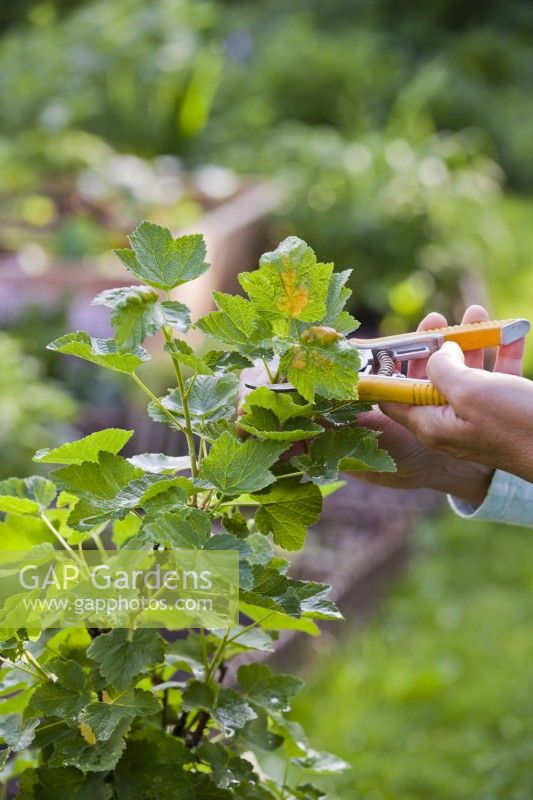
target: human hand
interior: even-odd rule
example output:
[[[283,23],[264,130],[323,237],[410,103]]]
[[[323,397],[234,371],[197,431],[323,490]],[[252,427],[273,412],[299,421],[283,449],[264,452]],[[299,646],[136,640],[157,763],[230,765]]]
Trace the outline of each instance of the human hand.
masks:
[[[407,427],[396,420],[395,414],[398,404],[383,404],[389,417],[378,407],[358,417],[357,423],[381,432],[380,445],[388,451],[396,461],[398,471],[391,473],[356,472],[354,476],[371,483],[394,488],[409,489],[426,487],[458,496],[477,506],[482,502],[488,490],[493,471],[489,466],[460,459],[433,448],[428,441],[422,441]],[[429,330],[446,326],[448,321],[441,315],[433,311],[419,324],[418,330]],[[487,311],[479,306],[471,306],[464,314],[463,323],[479,322],[489,318]],[[427,359],[410,361],[407,375],[412,378],[426,378]],[[465,354],[466,363],[473,368],[483,364],[483,351],[476,351]],[[519,351],[501,352],[499,366],[503,371],[517,365],[502,360],[505,355],[512,359]],[[405,408],[412,409],[401,405],[400,412]]]
[[[425,363],[413,362],[410,374],[414,377],[425,377],[424,371],[438,390],[447,398],[449,405],[420,407],[389,403],[383,404],[381,408],[389,418],[415,436],[425,449],[458,461],[473,462],[513,473],[529,481],[533,481],[533,383],[521,377],[523,352],[525,343],[523,338],[515,343],[499,347],[493,373],[483,370],[484,351],[475,351],[464,354],[455,343],[447,343]],[[466,312],[463,322],[481,321],[488,318],[487,312],[479,306],[472,306]],[[443,317],[431,315],[431,326],[447,324]]]

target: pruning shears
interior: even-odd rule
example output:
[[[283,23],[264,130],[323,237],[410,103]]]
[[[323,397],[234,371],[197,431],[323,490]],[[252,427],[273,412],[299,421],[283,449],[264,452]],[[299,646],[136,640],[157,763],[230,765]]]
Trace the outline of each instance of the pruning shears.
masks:
[[[527,319],[512,319],[501,321],[487,321],[457,325],[434,329],[369,339],[350,338],[350,344],[359,350],[361,361],[358,394],[360,400],[373,403],[386,402],[395,402],[413,405],[446,405],[447,401],[429,380],[408,378],[397,371],[398,363],[427,358],[447,341],[456,342],[464,352],[510,344],[525,336],[532,327]],[[295,390],[290,383],[269,384],[271,390],[284,392]],[[247,383],[250,388],[255,388],[257,384]]]

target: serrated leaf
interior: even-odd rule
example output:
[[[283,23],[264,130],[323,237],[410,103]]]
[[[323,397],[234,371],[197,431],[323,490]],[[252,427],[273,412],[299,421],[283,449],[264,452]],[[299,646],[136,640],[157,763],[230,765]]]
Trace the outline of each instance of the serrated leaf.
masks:
[[[244,353],[254,351],[254,346],[270,336],[271,332],[270,327],[260,315],[251,302],[242,297],[218,292],[214,292],[213,296],[219,310],[212,312],[197,321],[196,326],[205,333],[216,338],[222,342],[237,348]]]
[[[203,356],[203,360],[212,371],[216,374],[227,374],[228,371],[237,371],[252,366],[252,362],[248,357],[243,355],[237,351],[228,351],[210,350]]]
[[[40,723],[39,719],[33,719],[23,720],[20,714],[15,713],[6,715],[0,717],[0,737],[8,747],[10,752],[15,752],[27,749],[32,744],[35,734],[35,730]]]
[[[195,353],[193,349],[185,342],[179,339],[175,339],[165,344],[165,350],[169,352],[174,361],[184,365],[190,369],[195,373],[202,375],[212,375],[213,371],[207,364],[203,358]]]
[[[145,730],[134,738],[129,737],[126,750],[117,766],[114,777],[114,786],[118,800],[191,800],[195,798],[201,799],[203,795],[196,793],[191,772],[183,771],[182,766],[196,761],[194,753],[187,749],[181,740],[156,730]],[[208,793],[205,797],[211,800]],[[214,795],[213,800],[218,800]]]
[[[50,766],[62,767],[67,766],[72,766],[84,772],[103,772],[114,769],[126,746],[125,735],[130,725],[130,719],[123,719],[118,724],[112,735],[105,741],[89,744],[79,731],[70,736],[61,739],[55,744],[53,753],[49,761]]]
[[[150,285],[163,290],[168,291],[183,283],[193,280],[198,277],[210,267],[205,261],[206,251],[205,243],[202,235],[198,234],[182,236],[175,239],[168,229],[150,222],[144,221],[135,230],[129,238],[132,250],[120,249],[114,251],[130,272]]]
[[[282,372],[304,398],[310,402],[314,401],[315,393],[327,398],[348,399],[357,399],[357,386],[360,358],[357,348],[353,347],[343,336],[334,336],[335,330],[315,326],[306,330],[300,337],[299,343],[291,346],[282,356],[280,366]]]
[[[296,580],[280,573],[276,568],[255,566],[253,570],[255,582],[252,591],[241,591],[241,604],[247,604],[281,612],[294,617],[306,616],[317,619],[340,619],[342,616],[336,606],[328,597],[330,589],[327,585],[311,581]],[[257,619],[256,611],[250,614],[253,619]],[[264,627],[271,627],[269,622]]]
[[[186,711],[201,708],[208,712],[224,731],[227,736],[232,736],[250,720],[256,718],[256,713],[240,694],[233,689],[223,687],[219,688],[216,697],[212,688],[204,683],[196,680],[191,680],[183,694],[183,707]]]
[[[84,461],[98,461],[98,455],[100,451],[116,454],[123,448],[133,435],[133,430],[111,428],[98,431],[78,440],[66,443],[56,448],[50,449],[44,449],[37,451],[33,459],[37,462],[59,464],[80,464]]]
[[[247,395],[243,403],[243,411],[247,413],[251,413],[253,407],[257,407],[271,411],[279,421],[282,424],[293,418],[299,418],[309,416],[315,412],[312,404],[303,402],[295,392],[283,392],[275,391],[266,386],[262,386],[255,389]]]
[[[163,640],[156,630],[150,629],[137,629],[130,633],[127,629],[115,629],[109,633],[98,636],[91,644],[87,651],[87,655],[97,663],[101,675],[119,691],[127,689],[132,680],[149,667],[162,661],[164,655],[165,645]]]
[[[334,266],[317,262],[314,252],[306,243],[296,237],[288,237],[272,252],[266,253],[261,257],[259,270],[239,275],[239,280],[255,307],[274,321],[274,329],[276,333],[287,334],[287,326],[279,323],[295,320],[315,322],[321,319],[326,311],[326,298],[329,280]]]
[[[320,425],[304,418],[293,418],[281,424],[275,414],[270,410],[255,406],[251,406],[250,412],[239,418],[239,427],[243,430],[262,440],[269,440],[289,443],[296,442],[315,437],[325,430]]]
[[[313,483],[299,484],[290,479],[285,479],[279,481],[265,492],[253,496],[261,504],[256,513],[255,520],[258,530],[265,534],[272,533],[275,543],[287,550],[297,550],[303,546],[308,526],[314,524],[319,518],[322,506],[322,496],[318,488]]]
[[[292,458],[291,463],[298,469],[302,469],[309,478],[318,483],[326,483],[336,480],[339,471],[360,470],[384,472],[395,472],[395,465],[393,460],[387,452],[379,448],[377,434],[364,428],[347,427],[342,429],[326,431],[312,442],[308,454]]]
[[[351,274],[352,270],[347,270],[342,272],[334,272],[330,278],[326,300],[326,311],[323,318],[320,321],[319,325],[329,326],[346,336],[358,328],[359,324],[347,311],[343,310],[346,303],[353,292],[345,285]]]
[[[202,547],[208,539],[211,529],[211,517],[205,512],[184,505],[181,509],[166,513],[160,514],[154,519],[145,522],[138,537],[128,545],[134,550],[138,543],[142,542],[143,546],[153,546],[157,544],[169,548],[198,549]]]
[[[268,716],[264,710],[260,707],[255,707],[256,718],[248,722],[241,730],[239,738],[245,742],[249,748],[261,750],[267,752],[272,752],[279,748],[283,743],[283,737],[268,729]]]
[[[264,605],[257,605],[253,602],[247,602],[242,594],[240,601],[240,610],[247,617],[259,623],[263,629],[272,631],[295,630],[313,636],[319,636],[320,630],[311,618],[295,617],[278,610],[270,609],[266,610]],[[252,599],[252,593],[248,593],[247,597]]]
[[[120,349],[130,350],[143,343],[146,338],[154,335],[166,325],[174,327],[183,332],[187,331],[190,325],[189,308],[183,304],[173,301],[166,301],[159,304],[159,293],[153,288],[146,286],[131,286],[107,290],[103,291],[94,298],[92,305],[101,305],[112,309],[111,322],[115,331],[115,340]]]
[[[0,482],[0,511],[9,514],[40,514],[52,503],[56,494],[56,489],[53,483],[40,476],[33,476],[28,478],[10,478]]]
[[[114,339],[91,338],[86,332],[78,331],[59,338],[49,344],[47,349],[78,357],[106,368],[116,371],[131,374],[145,361],[149,359],[147,351],[140,347],[136,347],[132,352],[120,352]]]
[[[335,427],[343,427],[352,424],[355,420],[358,414],[371,410],[372,405],[364,402],[350,402],[339,404],[334,401],[328,401],[325,399],[315,398],[315,407],[317,415],[328,422]]]
[[[87,527],[95,524],[99,517],[108,518],[122,518],[139,502],[144,490],[144,484],[137,487],[138,491],[119,498],[120,493],[136,480],[143,478],[143,472],[120,456],[100,451],[97,462],[85,461],[80,464],[71,464],[53,471],[52,476],[58,487],[80,498],[70,515],[69,522],[73,527],[80,525]]]
[[[39,767],[35,772],[36,781],[33,788],[32,800],[110,800],[112,796],[112,786],[105,781],[105,774],[91,773],[85,774],[73,767],[61,767],[57,768]]]
[[[54,546],[57,542],[54,535],[41,519],[27,515],[12,514],[6,516],[4,520],[0,522],[0,542],[3,550],[30,550],[38,545],[45,543],[49,543]]]
[[[343,760],[331,753],[309,749],[304,757],[299,757],[291,759],[292,763],[303,769],[309,770],[317,774],[334,774],[349,769],[349,765]]]
[[[190,469],[190,456],[184,456],[172,457],[161,453],[144,453],[125,459],[132,465],[146,472],[157,474],[168,473]]]
[[[217,743],[206,741],[196,751],[199,758],[211,768],[214,780],[217,786],[221,788],[229,788],[236,787],[243,782],[247,784],[254,784],[258,779],[254,772],[250,762],[236,755],[230,750]]]
[[[148,717],[157,713],[161,708],[156,698],[149,692],[138,689],[130,689],[108,702],[92,702],[82,712],[79,718],[81,723],[87,724],[98,741],[107,741],[112,735],[121,721],[126,719],[132,721],[136,716]]]
[[[263,488],[274,482],[275,476],[267,469],[274,464],[285,449],[285,445],[270,441],[259,442],[252,439],[242,443],[229,433],[223,433],[221,437],[214,443],[207,457],[203,461],[200,472],[200,477],[210,485],[226,495],[236,495],[242,492],[253,492]]]
[[[276,712],[286,712],[290,710],[289,700],[303,688],[303,681],[291,675],[274,674],[270,668],[264,664],[254,663],[240,666],[237,672],[237,680],[251,701],[260,705],[269,711]]]
[[[230,418],[236,414],[237,397],[239,386],[239,380],[233,375],[220,376],[210,375],[199,375],[185,382],[189,412],[194,427],[200,427],[207,423]],[[179,423],[184,425],[185,421],[182,399],[178,389],[174,389],[161,399],[161,404],[174,414]],[[149,407],[150,416],[157,421],[168,422],[168,418],[153,401]]]
[[[80,712],[91,700],[91,694],[87,684],[87,678],[81,666],[73,660],[66,661],[54,660],[47,665],[47,669],[57,676],[57,682],[53,683],[50,681],[39,686],[33,693],[28,703],[29,707],[42,713],[48,717],[57,717],[66,721],[74,721]]]

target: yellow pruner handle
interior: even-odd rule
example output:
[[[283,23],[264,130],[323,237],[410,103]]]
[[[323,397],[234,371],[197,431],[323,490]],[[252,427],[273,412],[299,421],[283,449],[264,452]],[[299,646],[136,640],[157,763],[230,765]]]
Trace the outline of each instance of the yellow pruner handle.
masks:
[[[404,403],[411,405],[446,405],[447,401],[444,397],[432,384],[429,380],[404,378],[396,376],[362,375],[359,380],[358,385],[359,400],[373,403],[386,402]]]

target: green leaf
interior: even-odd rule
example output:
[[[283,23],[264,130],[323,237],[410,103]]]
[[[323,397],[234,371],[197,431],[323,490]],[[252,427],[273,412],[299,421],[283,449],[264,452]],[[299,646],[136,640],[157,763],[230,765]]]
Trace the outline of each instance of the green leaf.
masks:
[[[198,549],[206,543],[209,537],[211,529],[211,517],[206,512],[185,506],[174,511],[158,515],[154,520],[146,520],[138,537],[130,542],[128,546],[134,549],[141,541],[144,547],[158,544],[168,548]]]
[[[201,356],[197,355],[191,347],[183,340],[175,339],[165,344],[165,350],[170,353],[174,361],[184,365],[190,369],[195,373],[202,375],[212,375],[213,371]]]
[[[115,340],[120,349],[130,350],[143,343],[146,338],[155,334],[166,325],[174,327],[183,332],[187,331],[190,325],[189,308],[183,304],[173,301],[159,302],[159,293],[154,289],[147,286],[131,286],[107,290],[103,291],[94,298],[92,305],[102,305],[112,309],[111,320],[115,333]]]
[[[47,665],[48,671],[56,675],[58,680],[55,684],[50,681],[39,686],[33,693],[29,701],[29,707],[38,711],[49,717],[57,717],[66,721],[75,721],[79,712],[91,701],[91,694],[87,684],[87,678],[82,668],[77,662],[70,660],[65,662],[58,659],[51,662]]]
[[[149,358],[147,351],[140,347],[136,347],[132,352],[120,352],[116,342],[112,339],[91,338],[86,332],[78,331],[59,338],[49,344],[47,349],[78,357],[114,371],[132,374],[136,368]]]
[[[168,291],[183,283],[196,279],[210,267],[205,261],[206,249],[202,235],[198,234],[182,236],[175,239],[168,229],[144,220],[129,237],[132,250],[119,249],[114,251],[131,273],[152,286]]]
[[[317,619],[341,619],[342,616],[336,606],[327,596],[330,590],[327,585],[310,581],[295,580],[280,573],[277,569],[270,567],[262,567],[258,565],[253,567],[254,579],[254,585],[252,591],[241,591],[241,603],[258,606],[275,611],[279,611],[294,617],[298,617],[303,615]],[[253,619],[257,619],[257,612],[249,613]],[[271,627],[269,618],[265,627]]]
[[[123,719],[117,726],[114,732],[106,741],[91,743],[87,742],[81,733],[74,733],[70,736],[59,740],[55,745],[53,753],[49,761],[50,766],[62,767],[67,766],[72,766],[84,772],[104,772],[114,769],[126,746],[125,735],[130,725],[130,719]]]
[[[324,431],[323,427],[305,418],[297,418],[291,419],[285,424],[281,423],[272,411],[259,407],[251,406],[251,412],[239,418],[239,427],[243,430],[262,440],[269,440],[289,443],[296,442],[315,437]]]
[[[184,710],[194,710],[201,708],[208,712],[228,737],[232,736],[249,721],[256,717],[256,713],[240,694],[233,689],[223,687],[219,688],[216,697],[213,688],[197,680],[193,680],[188,683],[182,697]]]
[[[200,375],[185,382],[189,412],[195,427],[201,426],[208,422],[212,422],[223,419],[229,419],[236,414],[237,397],[239,386],[239,380],[233,375],[220,376],[210,375]],[[184,424],[185,420],[182,400],[178,389],[174,389],[161,399],[162,405],[174,414],[180,423]],[[155,421],[168,422],[168,418],[153,401],[149,406],[150,415]]]
[[[237,348],[244,353],[254,351],[254,346],[270,336],[271,332],[268,325],[255,308],[251,302],[239,296],[230,295],[214,291],[213,295],[219,310],[212,312],[197,321],[196,326],[205,333],[212,336],[225,343]]]
[[[256,513],[255,520],[258,530],[265,534],[272,533],[275,543],[287,550],[297,550],[303,546],[305,539],[307,526],[314,524],[319,518],[322,506],[322,496],[318,488],[312,483],[301,484],[291,479],[284,479],[279,481],[265,492],[253,496],[261,504]]]
[[[98,702],[90,703],[81,713],[79,720],[89,726],[98,741],[105,741],[110,738],[121,721],[126,719],[132,721],[136,716],[147,717],[152,716],[161,710],[160,704],[151,692],[137,689],[130,689],[108,702]]]
[[[156,630],[150,629],[137,629],[130,633],[125,629],[115,629],[109,633],[98,636],[92,643],[87,651],[87,655],[97,663],[102,676],[119,691],[128,688],[132,680],[149,667],[162,661],[166,644]]]
[[[314,411],[312,404],[303,402],[299,396],[294,392],[283,392],[275,391],[265,386],[261,386],[249,393],[246,397],[243,403],[243,410],[247,413],[252,413],[252,408],[257,407],[271,411],[282,425],[292,418],[298,418],[312,415]]]
[[[353,424],[356,419],[358,414],[371,410],[372,405],[364,402],[345,402],[340,404],[336,401],[329,401],[325,399],[315,398],[315,411],[319,417],[325,420],[335,427],[343,426]]]
[[[291,463],[298,469],[302,469],[307,476],[312,480],[319,483],[326,483],[336,480],[339,471],[361,470],[385,472],[395,472],[395,464],[389,454],[378,446],[378,438],[376,433],[364,428],[347,427],[342,429],[326,431],[312,442],[308,454],[292,458]]]
[[[0,522],[0,543],[2,550],[29,550],[38,545],[45,543],[49,543],[54,546],[57,542],[54,535],[41,519],[27,515],[12,514],[6,516],[4,520]]]
[[[330,279],[326,300],[326,311],[324,316],[320,321],[319,325],[328,326],[347,336],[359,327],[359,323],[346,311],[343,310],[346,303],[353,291],[345,287],[345,285],[353,270],[345,270],[347,271],[333,273]]]
[[[289,237],[282,242],[275,251],[264,254],[260,260],[260,268],[256,271],[239,275],[239,280],[257,310],[274,320],[274,329],[276,333],[287,334],[287,326],[283,327],[280,322],[296,320],[314,322],[320,320],[326,312],[326,298],[329,280],[334,266],[317,262],[314,252],[306,243],[296,237]]]
[[[274,674],[268,666],[263,664],[254,663],[240,666],[237,672],[237,680],[251,701],[260,705],[269,711],[276,712],[286,712],[290,710],[289,699],[299,692],[303,686],[303,681],[291,675]]]
[[[228,351],[210,350],[204,355],[203,360],[208,367],[216,374],[225,374],[229,371],[237,371],[252,366],[253,362],[247,357],[236,351]]]
[[[40,476],[33,476],[25,479],[15,478],[10,478],[0,482],[0,512],[19,514],[40,514],[51,504],[56,494],[56,489],[53,483]]]
[[[101,518],[124,517],[132,507],[138,505],[145,488],[144,484],[138,485],[138,490],[120,498],[120,493],[136,480],[143,477],[143,472],[120,456],[100,451],[97,462],[87,461],[62,467],[53,471],[52,476],[58,487],[62,490],[78,496],[81,502],[77,503],[69,518],[69,524],[75,527],[81,524],[87,527],[95,524]]]
[[[157,474],[176,472],[190,469],[190,456],[184,456],[173,457],[160,453],[145,453],[130,457],[126,460],[134,466],[146,472]]]
[[[348,399],[357,399],[357,385],[360,357],[357,349],[351,345],[349,341],[331,329],[314,326],[308,329],[300,336],[299,343],[291,346],[283,355],[280,362],[280,367],[283,373],[305,399],[312,403],[316,392],[327,398]]]
[[[245,742],[249,749],[255,750],[258,749],[266,752],[270,752],[279,748],[283,744],[284,738],[268,729],[268,714],[260,707],[255,707],[256,719],[250,721],[241,729],[239,738]]]
[[[98,461],[98,456],[100,451],[116,454],[123,448],[133,435],[133,430],[111,428],[98,431],[76,441],[66,443],[56,448],[50,449],[44,449],[37,451],[33,459],[38,462],[60,464],[80,464],[84,461]]]
[[[247,617],[259,623],[264,630],[278,631],[289,630],[294,630],[302,632],[312,636],[319,636],[320,630],[316,624],[312,619],[295,617],[278,610],[266,610],[264,605],[257,605],[252,602],[246,602],[242,593],[239,605],[241,612]],[[248,593],[246,597],[253,598],[252,593]]]
[[[326,752],[309,749],[304,757],[297,757],[290,760],[299,767],[313,772],[319,774],[334,774],[349,769],[349,765],[345,761],[330,753]]]
[[[202,761],[210,766],[216,785],[221,788],[229,788],[236,787],[244,781],[246,784],[255,783],[258,779],[254,772],[250,762],[236,755],[230,750],[217,743],[206,741],[196,750],[197,754]]]
[[[110,800],[112,796],[112,788],[110,784],[105,782],[105,774],[94,773],[85,775],[73,767],[56,768],[40,767],[35,771],[36,782],[33,788],[33,800]]]
[[[31,746],[35,735],[35,730],[40,723],[39,719],[31,719],[23,721],[22,716],[16,713],[0,717],[0,737],[8,747],[10,752],[15,752],[27,749]]]
[[[274,482],[275,478],[268,468],[274,464],[285,449],[285,445],[269,441],[262,442],[251,440],[240,442],[231,434],[226,432],[214,443],[208,455],[204,460],[201,467],[200,477],[210,485],[226,495],[236,495],[242,492],[253,492],[263,488]]]
[[[217,796],[212,794],[197,794],[193,783],[194,779],[192,773],[183,771],[183,765],[196,762],[195,755],[176,737],[169,736],[158,730],[144,730],[133,737],[129,737],[126,750],[117,766],[114,777],[114,786],[118,800],[205,800],[217,800]]]

